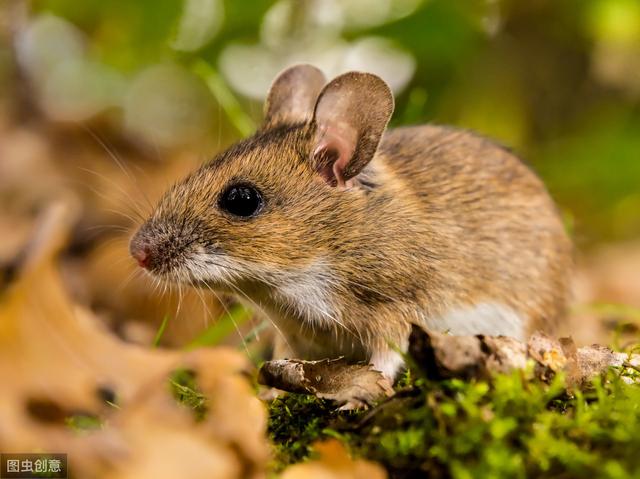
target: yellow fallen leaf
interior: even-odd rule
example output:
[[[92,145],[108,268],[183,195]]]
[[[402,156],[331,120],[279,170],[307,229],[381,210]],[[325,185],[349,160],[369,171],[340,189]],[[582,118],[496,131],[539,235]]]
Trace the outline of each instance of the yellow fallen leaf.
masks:
[[[315,451],[320,455],[319,459],[300,464],[294,465],[286,469],[282,475],[282,479],[385,479],[387,476],[386,471],[379,465],[369,461],[350,458],[342,444],[336,440],[329,440],[329,441],[318,443],[314,446]]]
[[[243,355],[226,347],[186,353],[148,349],[122,342],[101,326],[91,312],[74,305],[64,290],[55,262],[56,254],[63,244],[73,219],[72,209],[64,203],[54,205],[45,215],[31,244],[19,277],[0,296],[0,449],[4,452],[67,452],[72,476],[115,479],[134,478],[263,478],[268,455],[268,446],[265,439],[266,413],[245,377],[249,366]],[[201,391],[207,398],[208,413],[203,421],[196,422],[191,412],[172,398],[168,384],[171,373],[180,367],[193,372]],[[101,427],[79,433],[66,425],[65,420],[78,413],[101,421]],[[107,404],[104,396],[116,401],[117,408]]]

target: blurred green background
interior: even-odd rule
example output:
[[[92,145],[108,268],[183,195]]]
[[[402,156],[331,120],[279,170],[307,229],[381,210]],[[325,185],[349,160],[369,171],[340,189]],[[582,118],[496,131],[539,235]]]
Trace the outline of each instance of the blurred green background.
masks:
[[[198,145],[204,156],[253,130],[261,115],[261,103],[276,72],[293,63],[310,61],[332,75],[351,69],[375,71],[390,83],[398,99],[393,125],[435,122],[475,129],[515,149],[542,175],[564,211],[579,245],[585,248],[597,241],[629,239],[640,234],[640,3],[636,0],[293,0],[263,1],[197,0],[34,0],[16,43],[18,61],[38,91],[40,104],[52,119],[63,122],[93,121],[99,116],[161,150]]]

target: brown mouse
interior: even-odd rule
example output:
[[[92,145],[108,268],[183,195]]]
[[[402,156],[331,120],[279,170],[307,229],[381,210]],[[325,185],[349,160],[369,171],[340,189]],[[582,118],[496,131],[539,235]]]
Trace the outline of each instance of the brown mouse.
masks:
[[[552,330],[562,319],[567,299],[572,247],[557,210],[539,178],[510,151],[474,133],[453,128],[427,125],[385,130],[395,104],[388,86],[374,74],[349,72],[327,83],[321,71],[307,64],[286,69],[273,83],[266,104],[265,124],[252,137],[242,140],[172,187],[131,241],[131,255],[156,277],[231,293],[265,312],[277,330],[275,356],[314,359],[343,356],[354,361],[367,361],[392,379],[404,363],[398,351],[406,350],[411,323],[454,334],[501,334],[523,339],[534,329]]]

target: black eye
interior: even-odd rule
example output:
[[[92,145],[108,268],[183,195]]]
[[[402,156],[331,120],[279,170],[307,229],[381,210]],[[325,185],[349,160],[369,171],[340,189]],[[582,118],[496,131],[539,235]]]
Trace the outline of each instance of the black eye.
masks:
[[[240,185],[233,185],[227,188],[222,195],[219,202],[220,208],[235,216],[242,217],[250,217],[256,214],[260,210],[263,205],[263,199],[259,191],[254,186],[242,184]]]

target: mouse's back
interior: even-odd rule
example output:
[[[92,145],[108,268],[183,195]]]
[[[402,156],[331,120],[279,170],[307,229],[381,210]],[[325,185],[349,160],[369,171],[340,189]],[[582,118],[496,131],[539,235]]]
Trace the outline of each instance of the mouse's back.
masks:
[[[509,150],[496,143],[470,131],[447,127],[427,125],[389,130],[383,138],[373,163],[383,165],[420,203],[420,212],[415,218],[425,225],[425,243],[435,242],[442,257],[443,274],[456,284],[456,295],[467,298],[467,304],[483,304],[488,316],[497,310],[497,316],[509,309],[523,312],[528,318],[526,332],[539,327],[550,332],[563,317],[568,295],[572,258],[572,247],[558,212],[544,185],[534,172]],[[452,314],[454,321],[460,315]]]

